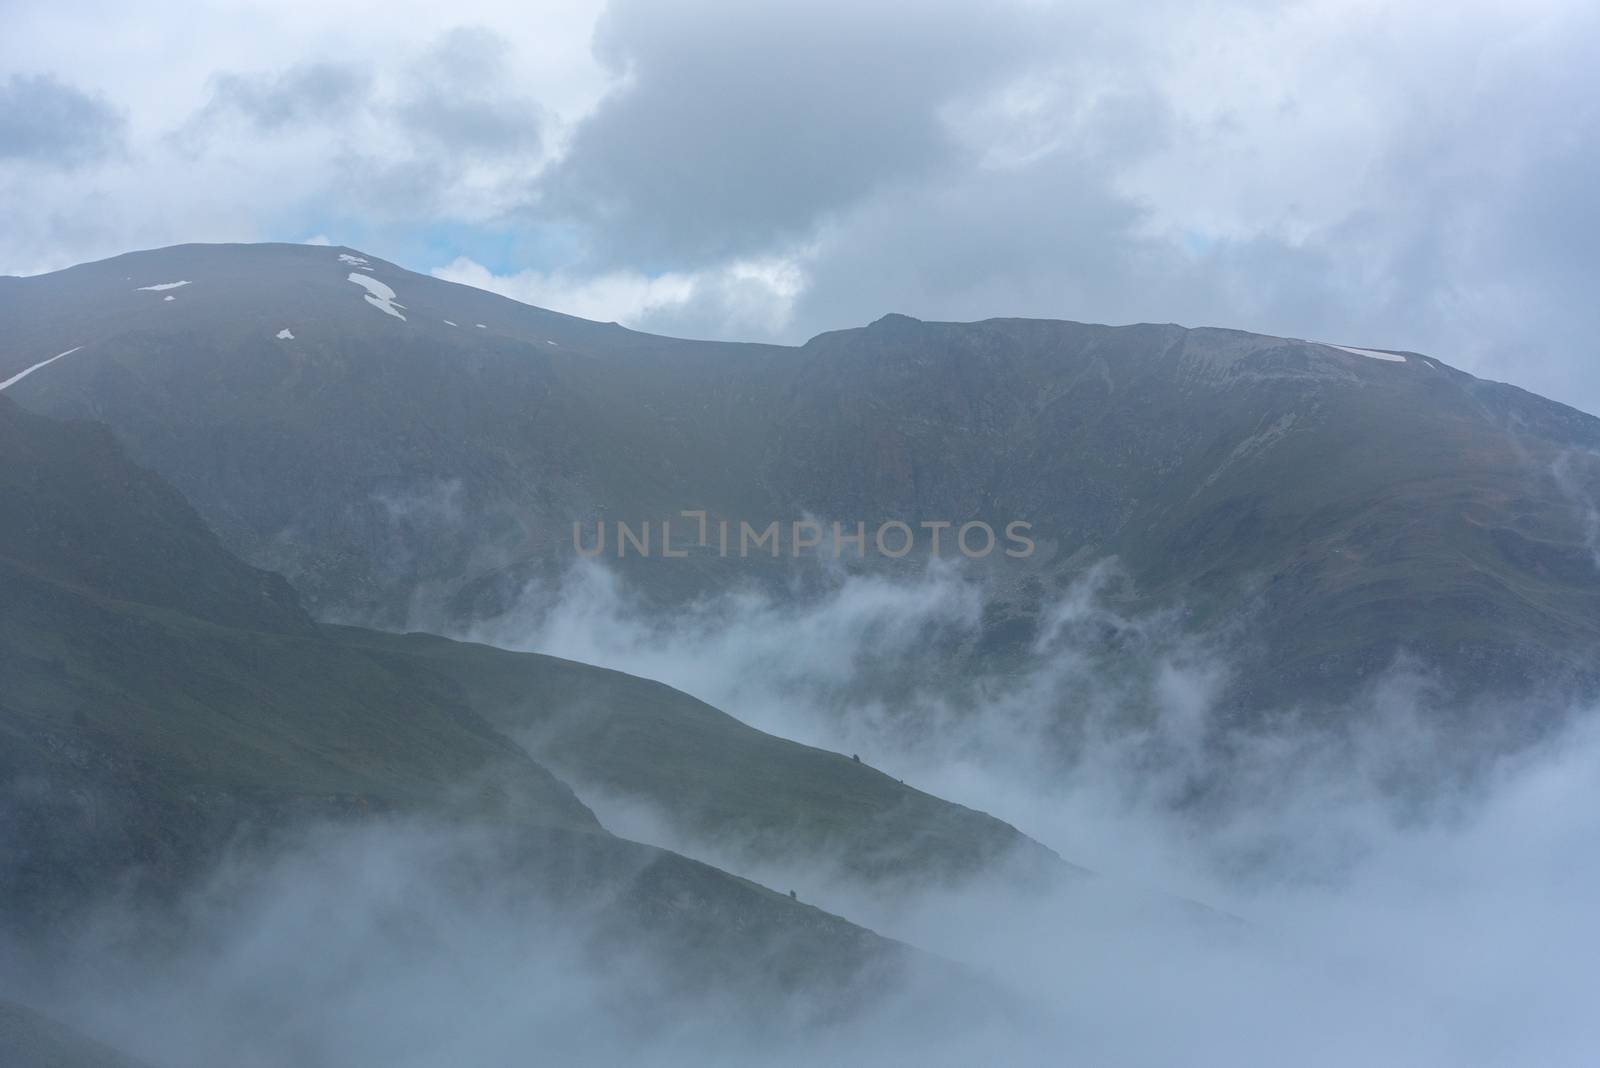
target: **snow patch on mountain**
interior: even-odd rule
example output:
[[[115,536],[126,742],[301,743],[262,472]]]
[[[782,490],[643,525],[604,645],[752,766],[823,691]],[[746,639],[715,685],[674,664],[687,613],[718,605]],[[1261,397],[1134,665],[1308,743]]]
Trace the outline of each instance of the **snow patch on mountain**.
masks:
[[[352,271],[348,276],[348,281],[360,285],[368,291],[363,297],[366,301],[386,313],[404,321],[407,317],[399,311],[405,306],[395,302],[396,293],[391,287],[375,278]]]
[[[1373,359],[1389,362],[1397,362],[1402,363],[1407,362],[1406,357],[1390,353],[1338,345],[1327,345],[1330,347],[1345,352]]]
[[[454,322],[449,320],[443,320],[444,323],[453,327],[455,327],[458,325]]]
[[[191,284],[187,279],[178,281],[154,284],[145,286],[137,287],[139,291],[161,291],[174,289]]]
[[[275,334],[275,338],[281,340],[293,340],[294,336],[291,330],[286,327]]]
[[[64,357],[80,350],[83,346],[77,346],[25,369],[0,383],[0,391],[5,390],[34,372]]]
[[[337,257],[341,262],[358,268],[364,270],[370,270],[369,262],[366,258],[349,254],[342,253]]]

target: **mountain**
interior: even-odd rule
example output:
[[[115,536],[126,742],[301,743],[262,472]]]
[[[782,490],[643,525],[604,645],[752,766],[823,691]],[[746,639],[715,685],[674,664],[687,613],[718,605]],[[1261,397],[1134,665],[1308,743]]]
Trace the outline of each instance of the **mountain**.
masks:
[[[0,1062],[12,1068],[140,1068],[142,1064],[51,1019],[19,1005],[0,1001]]]
[[[119,812],[120,843],[63,835],[61,842],[93,842],[92,856],[121,863],[173,856],[164,838],[173,828],[204,826],[208,812],[272,803],[337,812],[420,807],[461,791],[492,768],[495,789],[514,796],[518,816],[541,825],[599,830],[592,813],[505,734],[525,734],[584,781],[650,801],[696,832],[765,836],[768,848],[787,856],[836,846],[858,871],[878,875],[968,874],[1013,853],[1033,851],[1047,870],[1060,862],[1005,824],[910,789],[845,757],[768,736],[665,686],[571,662],[436,640],[316,625],[301,611],[287,583],[233,559],[170,485],[129,461],[105,427],[36,417],[0,396],[0,442],[9,461],[0,471],[0,584],[8,606],[0,619],[5,780],[16,782],[52,768],[98,811]],[[96,864],[64,866],[92,886]],[[59,847],[42,832],[34,847],[49,854]]]
[[[0,484],[11,505],[0,514],[0,545],[9,561],[26,561],[33,575],[70,587],[96,590],[113,599],[182,610],[210,622],[284,634],[305,634],[314,627],[290,586],[280,576],[248,566],[227,552],[194,511],[164,480],[130,462],[109,430],[98,423],[72,425],[30,416],[2,397],[4,416],[0,421]]]
[[[47,947],[81,926],[80,910],[112,899],[165,915],[224,857],[271,856],[306,828],[328,825],[377,831],[440,820],[469,845],[486,828],[492,849],[460,848],[447,865],[451,887],[503,887],[590,925],[596,954],[654,952],[688,990],[723,989],[750,998],[804,989],[823,1013],[849,1012],[867,981],[889,989],[912,973],[987,1000],[983,986],[955,969],[778,892],[684,856],[610,835],[566,784],[503,732],[569,711],[592,716],[611,736],[598,748],[579,730],[554,748],[567,767],[641,793],[702,828],[767,825],[769,847],[804,857],[824,821],[848,856],[881,849],[887,833],[928,840],[869,873],[962,872],[1022,852],[1052,874],[1068,868],[1002,823],[900,786],[850,760],[766,736],[663,686],[569,662],[310,622],[283,581],[233,559],[171,486],[130,460],[103,426],[36,416],[0,396],[0,511],[7,525],[0,555],[0,929],[20,947]],[[665,768],[651,766],[676,722],[685,742]],[[636,742],[618,736],[643,725],[657,730]],[[749,789],[750,775],[766,780],[766,799]],[[19,1033],[43,1034],[22,1014]],[[795,826],[772,824],[792,808]]]
[[[323,640],[282,580],[234,560],[169,485],[131,462],[105,428],[38,417],[0,397],[0,437],[7,461],[0,469],[0,602],[0,724],[6,865],[0,895],[20,908],[62,911],[103,886],[108,874],[139,868],[159,885],[179,883],[225,837],[251,821],[273,825],[293,813],[338,815],[439,805],[483,782],[483,795],[463,802],[534,825],[599,832],[599,824],[569,789],[423,675]]]
[[[0,438],[20,456],[48,461],[39,469],[7,463],[0,481],[0,514],[29,517],[30,536],[0,545],[0,653],[4,658],[0,727],[6,734],[0,776],[6,785],[6,899],[38,907],[74,903],[73,885],[86,894],[115,872],[142,866],[164,876],[251,819],[281,824],[297,815],[364,816],[410,809],[508,821],[519,826],[604,835],[596,818],[560,781],[449,695],[449,687],[404,663],[323,638],[309,622],[286,630],[219,625],[197,613],[218,608],[211,592],[240,577],[259,587],[262,575],[228,557],[172,491],[128,461],[102,427],[54,423],[0,399]],[[121,579],[104,586],[59,574],[61,544],[69,546],[112,576],[136,569],[161,603],[129,601]],[[169,534],[197,551],[189,556],[150,557],[148,548]],[[194,612],[164,596],[192,581],[197,598]],[[160,574],[161,562],[181,569],[178,575]]]
[[[1181,609],[1192,628],[1238,635],[1239,674],[1229,700],[1246,709],[1346,698],[1405,653],[1433,666],[1462,691],[1594,690],[1600,679],[1589,652],[1600,637],[1600,584],[1594,502],[1600,499],[1600,420],[1510,386],[1479,380],[1429,356],[1222,330],[1018,320],[933,324],[895,315],[791,347],[684,341],[573,318],[421,275],[343,247],[189,245],[128,255],[0,285],[0,378],[60,357],[10,384],[5,394],[43,414],[104,420],[137,460],[171,480],[237,555],[288,576],[315,616],[401,628],[419,623],[419,605],[459,621],[501,609],[533,579],[552,583],[573,559],[573,523],[661,521],[687,508],[757,525],[812,516],[875,528],[886,520],[1031,524],[1032,556],[984,560],[998,592],[985,637],[949,660],[957,672],[1017,655],[1038,633],[1040,613],[1095,562],[1115,557],[1130,577],[1129,610]],[[743,580],[792,589],[787,543],[783,559],[724,560],[704,548],[681,560],[611,560],[650,597],[667,608]],[[868,557],[860,568],[908,568],[927,552],[897,562]]]
[[[566,779],[622,800],[645,804],[669,824],[675,838],[706,843],[733,843],[757,862],[795,861],[837,865],[841,872],[878,886],[898,881],[959,880],[1007,866],[1012,874],[1046,881],[1079,872],[1008,824],[917,790],[853,758],[768,735],[705,703],[660,683],[553,657],[514,652],[422,634],[397,635],[335,627],[348,643],[426,663],[456,681],[474,709]]]

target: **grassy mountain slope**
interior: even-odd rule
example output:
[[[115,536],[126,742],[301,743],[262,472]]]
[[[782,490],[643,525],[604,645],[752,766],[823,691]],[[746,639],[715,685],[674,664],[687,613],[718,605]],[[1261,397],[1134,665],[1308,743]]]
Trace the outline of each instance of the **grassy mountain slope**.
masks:
[[[0,552],[39,576],[118,599],[171,608],[217,623],[285,633],[308,633],[312,624],[282,577],[247,566],[227,551],[184,500],[164,480],[128,461],[108,428],[93,424],[71,425],[30,415],[0,396],[0,489],[11,506],[0,511]]]
[[[647,802],[686,837],[740,845],[762,860],[816,856],[868,880],[956,878],[1002,862],[1025,865],[1041,877],[1073,870],[1046,849],[991,816],[928,795],[849,757],[767,735],[699,700],[659,683],[548,656],[513,652],[421,634],[395,635],[336,627],[349,643],[427,664],[456,681],[476,712],[527,746],[539,760],[567,779],[627,800]]]
[[[824,1011],[843,1011],[864,995],[857,982],[888,982],[913,970],[959,985],[969,982],[948,968],[836,917],[708,865],[609,835],[566,786],[470,707],[457,682],[426,657],[394,653],[379,636],[324,632],[293,611],[266,613],[259,630],[192,615],[181,594],[193,588],[198,609],[222,619],[247,619],[263,576],[226,556],[172,492],[132,463],[99,427],[51,422],[0,398],[0,438],[49,464],[47,479],[8,464],[0,481],[0,514],[32,516],[24,536],[0,543],[0,922],[0,932],[31,942],[73,933],[76,908],[107,897],[162,904],[182,895],[230,845],[251,854],[292,840],[298,828],[320,825],[378,829],[417,819],[495,837],[493,850],[463,854],[445,873],[450,887],[484,889],[583,918],[597,953],[651,951],[688,990],[724,989],[750,995],[805,988]],[[172,557],[150,551],[177,531],[192,551]],[[93,569],[61,570],[82,555],[98,561]],[[158,591],[159,605],[126,598],[144,589]],[[237,579],[243,606],[223,595]]]
[[[179,881],[224,836],[250,820],[451,805],[473,812],[497,811],[523,822],[598,831],[600,826],[572,792],[424,675],[321,640],[281,580],[232,559],[170,488],[129,461],[103,427],[54,423],[0,398],[0,439],[9,445],[0,474],[0,508],[6,535],[0,546],[0,781],[5,782],[6,896],[41,907],[66,908],[101,887],[111,873],[141,867],[159,882]]]

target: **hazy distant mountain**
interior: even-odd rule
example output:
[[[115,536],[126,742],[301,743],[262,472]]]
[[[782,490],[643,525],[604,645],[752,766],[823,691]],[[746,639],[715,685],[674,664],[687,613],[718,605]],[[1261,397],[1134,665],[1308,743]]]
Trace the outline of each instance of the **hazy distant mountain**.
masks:
[[[1478,380],[1430,357],[1221,330],[1017,320],[933,324],[891,315],[867,327],[824,334],[798,348],[680,341],[565,316],[403,270],[350,249],[283,245],[186,246],[129,255],[0,285],[0,379],[73,351],[10,385],[6,395],[40,412],[105,420],[137,459],[171,479],[232,548],[254,564],[283,571],[317,614],[401,626],[417,603],[449,605],[464,615],[493,610],[530,575],[552,575],[572,560],[572,522],[659,520],[687,507],[738,520],[947,521],[1030,522],[1039,551],[1024,561],[988,561],[1004,592],[984,656],[1027,641],[1039,607],[1096,559],[1117,555],[1136,582],[1136,606],[1184,604],[1195,626],[1233,625],[1247,653],[1236,699],[1252,704],[1343,695],[1407,650],[1476,690],[1595,684],[1591,650],[1600,635],[1600,572],[1594,503],[1600,495],[1600,420],[1512,387]],[[732,565],[706,553],[631,569],[640,586],[669,603],[774,565]]]

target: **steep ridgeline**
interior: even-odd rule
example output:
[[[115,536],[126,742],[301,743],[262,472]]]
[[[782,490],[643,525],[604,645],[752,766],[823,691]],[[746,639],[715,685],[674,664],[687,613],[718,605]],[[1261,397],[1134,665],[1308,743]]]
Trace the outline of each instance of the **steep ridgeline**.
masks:
[[[674,719],[703,751],[678,750],[668,779],[638,750],[619,744],[613,758],[577,730],[568,764],[591,778],[693,816],[708,799],[729,822],[728,805],[747,802],[771,829],[767,846],[807,858],[815,856],[815,819],[826,818],[836,832],[825,845],[854,857],[883,842],[885,830],[926,842],[909,856],[887,857],[887,874],[958,872],[1017,853],[1038,857],[1048,872],[1067,870],[1051,855],[995,820],[902,788],[886,791],[879,775],[839,757],[766,737],[663,687],[581,665],[310,623],[283,581],[233,559],[170,485],[130,461],[104,426],[39,417],[0,397],[0,656],[0,936],[43,942],[72,930],[75,910],[115,892],[123,903],[170,904],[196,883],[229,845],[237,856],[269,853],[312,824],[381,829],[405,820],[494,833],[494,848],[473,852],[466,832],[450,885],[488,887],[585,920],[601,952],[650,950],[691,990],[721,989],[781,1007],[783,991],[811,990],[820,1012],[848,1012],[872,999],[859,982],[886,993],[912,973],[946,989],[971,981],[939,962],[723,870],[608,834],[568,787],[505,734],[582,695],[599,726],[646,720],[671,734]],[[765,801],[723,780],[733,743],[771,786]],[[824,787],[842,794],[801,809],[801,792]],[[705,782],[703,795],[673,801],[670,790]],[[818,763],[836,768],[824,783],[809,780]],[[493,698],[512,691],[521,704],[499,707]],[[794,804],[797,815],[784,825],[780,808]],[[627,701],[644,691],[649,707]]]
[[[455,680],[473,708],[566,779],[621,801],[643,803],[680,841],[713,845],[757,863],[791,862],[882,887],[957,881],[1002,869],[1011,879],[1042,882],[1083,873],[1010,826],[983,813],[930,796],[851,757],[771,736],[662,683],[552,657],[508,651],[421,634],[395,635],[351,628],[329,628],[353,645],[427,665]]]
[[[324,640],[282,580],[232,558],[170,486],[130,461],[104,426],[47,420],[0,398],[0,631],[0,856],[0,899],[18,910],[66,911],[104,888],[115,874],[140,869],[154,888],[172,888],[193,874],[208,850],[249,823],[278,828],[295,816],[334,817],[427,809],[485,814],[519,823],[600,833],[599,823],[565,786],[451,696],[445,683]]]
[[[949,521],[1030,522],[1038,550],[1024,561],[989,560],[1003,599],[973,657],[1004,656],[1028,645],[1038,611],[1095,561],[1117,556],[1133,581],[1133,609],[1181,606],[1193,625],[1239,636],[1238,702],[1254,707],[1345,696],[1406,652],[1434,665],[1464,689],[1518,692],[1533,686],[1594,687],[1600,627],[1600,420],[1517,389],[1476,379],[1430,357],[1221,330],[1017,320],[931,324],[896,315],[793,348],[680,341],[564,316],[409,272],[346,248],[181,245],[0,285],[0,379],[28,372],[5,391],[30,409],[105,420],[136,457],[174,482],[232,549],[254,564],[285,572],[317,615],[401,626],[418,603],[488,612],[531,577],[551,578],[572,561],[572,522],[659,520],[691,507],[731,520]],[[787,567],[785,560],[632,562],[631,580],[667,604]]]

